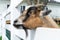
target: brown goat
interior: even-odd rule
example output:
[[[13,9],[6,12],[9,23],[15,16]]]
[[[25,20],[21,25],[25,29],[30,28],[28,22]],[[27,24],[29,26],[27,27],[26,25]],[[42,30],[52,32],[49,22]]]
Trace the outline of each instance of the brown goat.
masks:
[[[52,20],[54,19],[52,19],[48,16],[41,16],[41,13],[42,15],[45,14],[46,15],[50,13],[49,11],[51,10],[48,10],[44,12],[42,9],[44,9],[44,7],[45,6],[41,5],[38,7],[36,6],[37,9],[31,10],[32,11],[28,12],[28,10],[24,12],[23,13],[17,20],[17,22],[21,22],[19,21],[21,20],[25,28],[30,29],[34,29],[38,27],[48,27],[55,28],[59,28],[57,24]],[[23,22],[23,21],[26,16],[29,18],[25,19],[27,20]],[[29,17],[25,14],[28,14],[29,13],[30,16]],[[26,13],[27,11],[28,13]],[[34,8],[34,7],[33,6],[33,8]],[[42,13],[41,12],[42,10]],[[51,21],[52,21],[52,22],[51,23]],[[14,24],[15,26],[15,23]],[[16,24],[16,26],[17,26],[17,25]]]
[[[37,6],[31,7],[24,11],[22,15],[17,19],[15,20],[13,25],[15,25],[13,26],[19,29],[22,27],[25,31],[26,32],[26,36],[28,36],[27,28],[28,29],[35,29],[39,27],[43,27],[54,28],[59,28],[59,27],[54,21],[51,17],[45,15],[47,15],[52,11],[50,10],[44,10],[45,6],[41,5]]]

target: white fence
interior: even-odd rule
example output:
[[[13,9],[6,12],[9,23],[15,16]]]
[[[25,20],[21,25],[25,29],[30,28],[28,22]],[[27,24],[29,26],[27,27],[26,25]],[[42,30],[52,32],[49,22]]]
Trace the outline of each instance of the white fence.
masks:
[[[20,30],[16,29],[13,27],[13,23],[14,19],[15,19],[20,16],[20,12],[18,12],[18,11],[15,7],[19,4],[21,4],[19,3],[23,0],[17,0],[19,1],[15,0],[17,1],[13,0],[14,1],[11,0],[11,3],[9,8],[3,12],[2,13],[2,19],[1,17],[2,21],[1,19],[2,23],[2,36],[3,36],[2,40],[18,40],[22,39],[26,40],[25,37],[25,31],[24,30]],[[11,24],[6,24],[6,20],[11,20]],[[13,2],[14,2],[14,3],[13,4]],[[8,14],[10,15],[7,15]]]

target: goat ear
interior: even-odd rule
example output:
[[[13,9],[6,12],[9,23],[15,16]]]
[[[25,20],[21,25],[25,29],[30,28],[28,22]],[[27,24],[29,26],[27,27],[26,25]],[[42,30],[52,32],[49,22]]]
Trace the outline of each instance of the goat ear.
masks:
[[[51,10],[47,10],[42,12],[42,16],[46,16],[50,14]]]

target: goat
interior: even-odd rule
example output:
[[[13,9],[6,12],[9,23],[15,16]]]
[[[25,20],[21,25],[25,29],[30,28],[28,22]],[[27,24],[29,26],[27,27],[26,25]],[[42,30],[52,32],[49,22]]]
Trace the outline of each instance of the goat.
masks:
[[[15,20],[13,25],[15,26],[13,27],[20,28],[22,27],[25,31],[26,33],[26,37],[28,35],[27,30],[28,29],[35,29],[39,27],[44,27],[55,28],[59,28],[55,22],[48,16],[47,15],[52,11],[50,10],[44,10],[45,6],[40,5],[40,7],[35,6],[28,8],[29,9],[24,12],[23,13],[19,18]],[[49,18],[50,18],[50,19],[49,20]],[[52,21],[51,22],[51,20],[52,20]],[[53,23],[54,23],[54,24],[53,25]]]

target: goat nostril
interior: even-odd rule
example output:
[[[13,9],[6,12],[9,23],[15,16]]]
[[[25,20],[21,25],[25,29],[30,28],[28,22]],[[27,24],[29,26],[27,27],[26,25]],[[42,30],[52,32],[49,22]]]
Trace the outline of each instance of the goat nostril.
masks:
[[[18,21],[16,20],[13,22],[16,23]]]

